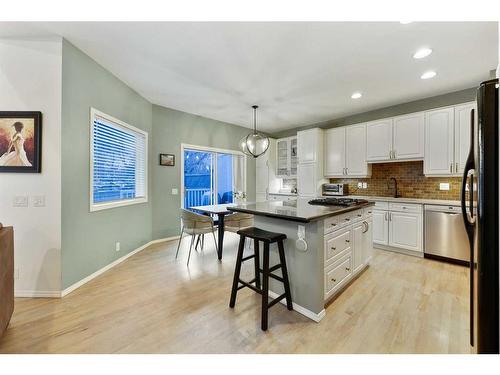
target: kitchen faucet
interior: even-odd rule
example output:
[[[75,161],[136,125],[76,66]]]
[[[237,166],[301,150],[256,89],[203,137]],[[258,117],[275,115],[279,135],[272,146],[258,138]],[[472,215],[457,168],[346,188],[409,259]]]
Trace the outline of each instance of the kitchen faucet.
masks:
[[[390,184],[393,180],[394,184],[394,198],[398,198],[399,197],[397,187],[397,181],[395,177],[391,177],[387,183],[387,188],[390,189]]]

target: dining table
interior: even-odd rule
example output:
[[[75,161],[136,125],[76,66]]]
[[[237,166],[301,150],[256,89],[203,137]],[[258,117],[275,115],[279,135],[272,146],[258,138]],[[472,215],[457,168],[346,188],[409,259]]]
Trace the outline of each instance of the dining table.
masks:
[[[231,203],[227,204],[220,204],[214,205],[196,206],[190,207],[190,209],[201,213],[207,215],[213,215],[217,216],[218,236],[217,247],[218,259],[221,260],[222,258],[223,247],[224,231],[224,219],[226,215],[234,214],[234,212],[228,210],[228,207],[233,207],[238,205],[235,203]]]

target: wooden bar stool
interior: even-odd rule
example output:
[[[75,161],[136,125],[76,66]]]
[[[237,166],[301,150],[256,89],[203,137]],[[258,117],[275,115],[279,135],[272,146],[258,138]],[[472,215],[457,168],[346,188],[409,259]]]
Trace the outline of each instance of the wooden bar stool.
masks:
[[[287,238],[285,234],[270,232],[254,227],[250,227],[238,231],[240,238],[234,275],[231,296],[229,305],[232,309],[235,306],[237,291],[242,288],[247,287],[262,295],[261,329],[265,331],[268,327],[268,309],[286,297],[287,310],[293,310],[292,301],[284,251],[283,241]],[[242,262],[254,258],[255,278],[249,281],[244,281],[240,279],[241,266]],[[268,300],[269,288],[269,279],[270,277],[283,283],[285,292],[281,295],[271,301]],[[277,242],[280,261],[279,264],[269,267],[269,244]],[[244,243],[246,238],[250,238],[254,240],[254,254],[243,258]],[[264,242],[263,257],[263,268],[260,270],[259,249],[259,241]],[[280,268],[282,273],[281,277],[271,273]],[[260,273],[262,273],[262,289],[260,281]]]

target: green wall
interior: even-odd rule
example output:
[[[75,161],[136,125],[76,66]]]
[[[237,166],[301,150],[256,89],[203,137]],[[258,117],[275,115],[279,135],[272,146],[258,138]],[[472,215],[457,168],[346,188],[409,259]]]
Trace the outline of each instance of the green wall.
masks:
[[[462,103],[475,100],[476,91],[476,87],[427,98],[383,108],[336,119],[326,121],[286,130],[272,134],[273,138],[279,138],[291,136],[296,134],[298,130],[319,127],[324,129],[343,126],[360,123],[416,112]]]
[[[152,169],[153,179],[153,238],[158,239],[178,235],[180,230],[179,208],[181,203],[180,193],[181,171],[181,143],[226,149],[237,150],[238,141],[250,132],[250,129],[241,127],[226,123],[159,106],[153,104],[153,133],[151,145],[153,150],[153,165]],[[255,162],[253,158],[247,158],[247,188],[248,200],[255,200]],[[171,153],[176,155],[176,167],[169,167],[159,166],[158,159],[159,153]],[[179,188],[179,195],[171,195],[172,188]]]
[[[121,81],[67,41],[63,41],[62,88],[62,230],[62,285],[64,289],[151,240],[152,230],[151,173],[149,173],[149,199],[148,203],[110,209],[89,213],[89,110],[93,107],[148,132],[151,139],[152,127],[152,105]],[[115,242],[121,242],[121,251],[115,252]],[[150,161],[153,155],[150,148]]]

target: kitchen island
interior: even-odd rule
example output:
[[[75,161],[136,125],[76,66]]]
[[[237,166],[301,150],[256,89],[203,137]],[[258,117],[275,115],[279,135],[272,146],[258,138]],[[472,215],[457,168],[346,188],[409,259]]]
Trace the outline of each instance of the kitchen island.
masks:
[[[294,310],[316,321],[320,321],[325,316],[325,304],[339,293],[363,270],[368,266],[372,252],[372,202],[359,202],[350,206],[326,206],[309,204],[309,199],[300,198],[290,201],[269,201],[243,204],[227,208],[231,211],[254,214],[254,225],[265,230],[287,234],[287,238],[284,244]],[[270,297],[276,297],[284,292],[281,283],[270,280]],[[270,249],[270,265],[280,262],[274,244]]]

